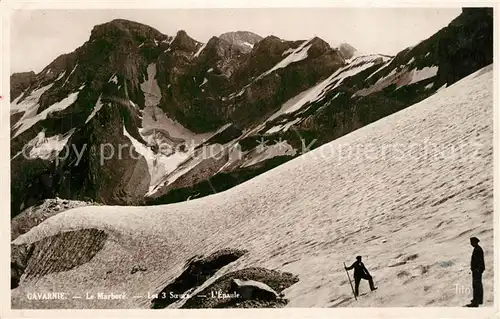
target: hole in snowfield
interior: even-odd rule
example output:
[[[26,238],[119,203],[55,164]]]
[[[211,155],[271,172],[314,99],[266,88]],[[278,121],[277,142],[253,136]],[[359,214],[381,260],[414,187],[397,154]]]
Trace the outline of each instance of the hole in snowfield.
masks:
[[[283,298],[283,290],[291,286],[299,281],[299,277],[290,273],[256,267],[252,267],[228,273],[222,276],[209,286],[195,295],[189,298],[181,308],[274,308],[283,307],[288,303],[287,299]]]
[[[164,288],[152,302],[152,309],[159,309],[164,308],[184,297],[191,291],[202,284],[216,273],[221,268],[240,258],[242,256],[248,252],[246,250],[224,249],[216,252],[206,257],[200,256],[194,256],[187,260],[185,268],[182,274]]]

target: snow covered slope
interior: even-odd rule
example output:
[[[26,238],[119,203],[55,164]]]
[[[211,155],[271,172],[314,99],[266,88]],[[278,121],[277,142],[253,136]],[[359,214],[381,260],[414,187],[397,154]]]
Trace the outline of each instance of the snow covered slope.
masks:
[[[478,236],[485,252],[486,270],[483,276],[486,307],[493,303],[493,261],[492,68],[491,64],[423,101],[318,148],[225,192],[199,199],[170,205],[147,207],[122,207],[112,206],[75,208],[50,218],[15,240],[14,244],[30,243],[65,231],[89,228],[104,230],[109,236],[104,246],[90,262],[64,272],[49,274],[35,281],[24,281],[12,292],[13,308],[88,308],[149,307],[148,293],[157,293],[179,274],[186,260],[196,254],[206,254],[225,247],[247,249],[249,253],[216,273],[201,289],[228,271],[255,266],[290,272],[299,276],[299,281],[284,291],[290,307],[384,306],[460,306],[469,301],[472,296],[458,292],[457,287],[470,288],[469,260],[472,249],[468,242],[469,237]],[[352,262],[356,255],[362,255],[379,289],[353,301],[342,262]],[[35,291],[62,291],[81,296],[88,292],[126,292],[128,299],[102,300],[75,299],[28,301],[25,293]],[[138,273],[130,273],[137,265],[148,270]],[[368,290],[367,283],[361,282],[361,294]]]

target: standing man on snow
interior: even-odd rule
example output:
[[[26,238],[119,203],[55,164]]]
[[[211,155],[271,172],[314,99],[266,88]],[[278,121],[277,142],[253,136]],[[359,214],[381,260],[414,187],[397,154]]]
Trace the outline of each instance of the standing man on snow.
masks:
[[[357,256],[355,261],[351,266],[347,267],[345,267],[346,270],[350,270],[354,268],[355,291],[355,296],[359,296],[359,286],[361,279],[365,279],[369,281],[369,285],[372,292],[378,288],[373,286],[374,285],[372,277],[364,265],[361,260],[362,258],[361,256]]]
[[[477,307],[483,303],[483,295],[482,274],[485,270],[484,255],[483,249],[478,244],[480,240],[476,237],[472,237],[470,240],[470,244],[474,247],[471,259],[472,282],[473,292],[473,298],[470,304],[467,305],[467,307]]]

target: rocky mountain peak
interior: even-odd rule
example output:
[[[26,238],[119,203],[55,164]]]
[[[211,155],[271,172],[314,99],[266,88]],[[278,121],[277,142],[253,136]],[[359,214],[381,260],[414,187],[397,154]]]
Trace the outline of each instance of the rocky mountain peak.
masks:
[[[186,51],[191,52],[196,50],[198,46],[198,42],[189,36],[186,31],[182,30],[179,30],[176,35],[171,45],[172,48],[176,50]]]
[[[214,54],[219,57],[223,57],[230,56],[232,51],[237,53],[240,50],[234,46],[229,42],[219,37],[214,36],[206,43],[204,51],[207,52],[214,52],[211,54]]]
[[[125,37],[128,38],[132,38],[138,41],[143,41],[147,39],[153,39],[162,40],[166,38],[167,36],[163,34],[158,30],[147,25],[132,21],[124,19],[116,19],[109,22],[97,25],[93,28],[91,32],[90,41],[94,40],[98,38],[121,38]]]
[[[254,47],[252,55],[253,54],[260,54],[273,52],[282,54],[281,53],[290,47],[290,43],[288,43],[280,38],[273,35],[271,35],[266,37],[257,43]]]
[[[229,32],[221,34],[219,38],[225,41],[238,48],[241,52],[246,53],[250,52],[253,48],[256,43],[263,39],[260,35],[247,31],[237,31],[233,32]]]
[[[354,56],[357,51],[357,49],[347,43],[341,43],[338,48],[340,51],[344,59],[350,59]]]
[[[310,49],[308,50],[308,54],[312,56],[318,56],[326,53],[332,51],[332,49],[328,43],[322,39],[318,37],[314,37],[314,38],[305,41],[308,41],[308,45],[310,45]]]
[[[27,72],[13,73],[10,77],[10,81],[11,85],[10,90],[10,96],[11,101],[15,99],[17,97],[25,90],[30,86],[32,82],[36,80],[36,76],[34,72],[30,71],[31,72]]]

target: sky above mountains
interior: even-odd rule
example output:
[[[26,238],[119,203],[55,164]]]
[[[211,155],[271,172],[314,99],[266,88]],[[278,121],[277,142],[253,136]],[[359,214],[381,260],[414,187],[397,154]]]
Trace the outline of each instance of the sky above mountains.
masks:
[[[11,72],[35,71],[37,73],[61,54],[71,52],[88,40],[92,27],[119,18],[126,19],[146,24],[168,35],[175,35],[178,30],[184,29],[192,38],[205,43],[212,36],[217,36],[225,32],[241,30],[254,32],[262,36],[274,35],[287,40],[307,39],[317,36],[335,46],[342,42],[347,42],[363,53],[379,53],[393,55],[408,46],[412,46],[434,34],[461,13],[461,8],[267,8],[257,8],[215,9],[169,9],[75,10],[25,10],[15,11],[11,17]]]

